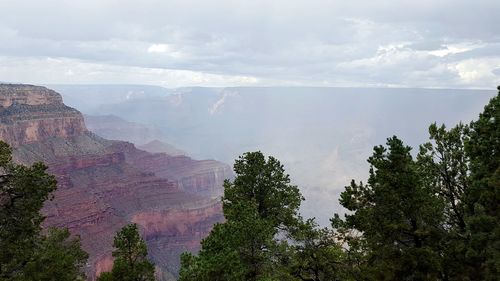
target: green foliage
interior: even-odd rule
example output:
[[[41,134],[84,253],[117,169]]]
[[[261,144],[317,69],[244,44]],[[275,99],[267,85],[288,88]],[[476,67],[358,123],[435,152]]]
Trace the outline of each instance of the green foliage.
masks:
[[[331,220],[333,229],[319,228],[312,219],[303,221],[297,212],[302,198],[297,188],[291,185],[279,161],[271,157],[267,161],[260,152],[246,153],[235,162],[235,182],[226,181],[223,205],[226,222],[216,225],[211,233],[202,243],[202,248],[198,256],[186,252],[181,258],[180,281],[202,280],[389,280],[497,280],[500,273],[500,164],[500,110],[500,96],[496,95],[485,108],[479,119],[469,125],[459,124],[451,129],[433,124],[429,127],[430,141],[421,145],[416,158],[412,156],[411,149],[396,137],[389,138],[385,146],[376,146],[372,156],[368,160],[370,166],[368,183],[352,181],[341,194],[340,202],[349,212],[342,218],[336,214]]]
[[[202,248],[197,257],[187,252],[181,256],[180,281],[195,280],[300,280],[306,276],[313,276],[318,270],[317,279],[310,280],[333,280],[326,277],[336,268],[332,264],[341,254],[340,249],[324,230],[317,230],[313,220],[304,223],[298,214],[298,210],[303,199],[297,187],[290,184],[289,176],[285,172],[282,164],[273,157],[265,158],[261,152],[246,153],[237,160],[234,166],[236,177],[233,182],[226,181],[224,187],[223,208],[226,222],[216,225],[208,237],[202,241]],[[317,254],[312,253],[317,250]]]
[[[97,280],[102,281],[109,280],[132,281],[151,281],[155,280],[154,275],[154,266],[151,262],[147,260],[147,247],[145,242],[140,236],[136,224],[130,224],[123,227],[115,236],[113,245],[115,249],[112,254],[115,259],[112,270],[111,272],[102,273]]]
[[[470,277],[474,279],[496,280],[500,275],[500,177],[500,93],[490,101],[477,121],[471,123],[470,128],[469,138],[465,143],[465,150],[470,160],[470,186],[465,193],[466,215],[468,242],[466,252],[466,260],[471,266]]]
[[[198,256],[187,253],[182,254],[181,258],[180,281],[195,280],[203,281],[216,280],[245,280],[246,275],[249,274],[249,270],[240,258],[240,255],[236,246],[239,240],[245,240],[238,237],[241,232],[235,233],[233,231],[239,231],[236,227],[227,223],[216,225],[208,237],[202,241],[202,248]],[[247,247],[247,245],[241,245],[241,248]]]
[[[370,164],[370,176],[367,184],[352,182],[341,195],[340,203],[353,213],[346,215],[345,225],[362,233],[367,257],[364,270],[377,280],[434,280],[439,273],[440,268],[439,259],[439,253],[435,250],[441,238],[442,204],[440,200],[425,183],[425,175],[421,173],[417,164],[413,159],[410,153],[411,149],[395,136],[387,140],[387,147],[379,146],[375,147],[373,155],[367,160]]]
[[[226,220],[238,220],[241,213],[250,212],[254,212],[255,216],[272,224],[273,227],[287,227],[293,225],[297,222],[297,214],[300,204],[303,199],[297,187],[290,184],[289,175],[285,174],[283,166],[275,157],[269,157],[266,162],[264,155],[260,152],[246,153],[235,162],[234,169],[236,175],[235,182],[225,181],[224,186],[224,196],[223,201],[224,213]]]
[[[372,156],[368,160],[370,166],[368,183],[352,181],[341,194],[340,202],[349,212],[342,218],[336,214],[331,220],[333,229],[321,228],[311,219],[304,221],[298,212],[302,197],[297,186],[292,185],[280,162],[272,157],[267,158],[260,152],[249,152],[237,159],[234,168],[236,176],[233,182],[224,181],[223,211],[227,221],[215,225],[209,236],[203,240],[199,254],[184,253],[181,257],[180,281],[240,281],[302,280],[321,281],[346,280],[497,280],[500,273],[500,125],[500,93],[488,103],[478,119],[469,125],[459,124],[451,129],[433,124],[429,127],[430,141],[421,145],[416,159],[412,158],[411,149],[395,136],[387,140],[386,146],[376,146]],[[47,167],[40,162],[28,167],[13,163],[11,148],[0,140],[0,280],[48,280],[86,280],[82,271],[88,256],[81,248],[79,237],[72,237],[67,229],[42,229],[43,216],[40,210],[56,188],[56,179],[47,173]],[[112,271],[101,273],[98,281],[154,281],[154,266],[147,258],[147,247],[134,223],[122,228],[115,236],[113,256],[115,260]]]
[[[468,125],[459,124],[451,129],[433,124],[429,127],[430,141],[422,146],[415,162],[410,155],[410,148],[394,137],[388,140],[387,149],[381,146],[375,147],[373,156],[368,159],[371,166],[368,184],[352,182],[341,195],[340,203],[351,212],[343,220],[337,215],[331,220],[338,238],[347,245],[344,261],[349,269],[349,279],[362,280],[497,280],[500,273],[500,223],[499,218],[500,180],[500,127],[498,123],[500,116],[500,99],[498,94],[485,108],[479,119]]]
[[[54,177],[46,172],[47,167],[41,163],[36,163],[30,167],[12,163],[11,149],[6,143],[0,141],[0,274],[0,280],[53,280],[54,276],[58,276],[58,280],[82,280],[84,277],[81,270],[87,258],[87,254],[81,250],[79,239],[70,238],[68,230],[49,230],[47,235],[42,233],[41,224],[44,218],[40,211],[45,201],[50,198],[50,194],[56,189],[56,181]]]
[[[113,274],[110,272],[102,272],[98,278],[96,279],[99,281],[111,281],[115,280],[113,278]]]
[[[426,176],[426,184],[432,188],[442,201],[444,205],[443,213],[444,219],[441,227],[444,235],[440,245],[441,264],[442,268],[441,277],[443,279],[459,280],[467,274],[467,268],[464,249],[466,242],[467,230],[465,208],[465,192],[470,186],[468,157],[464,149],[464,142],[468,140],[469,127],[460,123],[455,127],[449,130],[443,125],[439,127],[433,123],[429,128],[431,142],[421,145],[418,157],[418,162],[422,171]]]
[[[465,208],[463,200],[464,192],[469,187],[469,169],[468,159],[464,149],[464,141],[468,140],[468,126],[460,124],[448,131],[444,125],[439,127],[433,123],[429,128],[431,142],[421,145],[419,154],[417,158],[421,169],[427,180],[426,184],[431,186],[444,202],[445,206],[444,214],[447,228],[462,234],[465,230]]]
[[[280,274],[281,265],[275,254],[280,246],[280,242],[275,236],[281,231],[285,231],[297,223],[297,214],[302,198],[297,187],[290,184],[289,176],[284,173],[283,167],[276,158],[271,157],[267,159],[259,151],[245,154],[236,161],[234,168],[236,175],[234,182],[225,181],[224,186],[223,208],[226,222],[215,226],[210,235],[202,241],[202,249],[197,257],[186,253],[182,257],[182,267],[180,273],[180,280],[271,280]]]
[[[500,134],[500,127],[498,123],[500,116],[500,100],[498,95],[488,103],[477,120],[468,125],[460,124],[449,130],[442,126],[438,128],[434,123],[429,130],[432,142],[422,145],[419,160],[428,173],[432,185],[445,203],[445,221],[443,227],[446,231],[446,237],[441,245],[443,261],[443,279],[458,280],[495,280],[500,273],[500,236],[498,203],[500,198],[499,164]]]
[[[58,280],[65,280],[69,281],[80,280],[87,280],[81,269],[84,267],[89,255],[80,248],[80,242],[78,238],[74,239],[70,239],[70,232],[66,229],[62,229],[52,228],[48,230],[48,235],[43,237],[39,242],[37,249],[32,260],[26,266],[24,275],[26,280],[53,280],[56,275]]]
[[[290,247],[290,269],[291,275],[298,278],[298,280],[324,281],[343,280],[347,280],[347,268],[345,267],[346,257],[344,252],[340,245],[336,242],[334,234],[331,229],[321,228],[311,219],[300,224],[293,236],[294,242]]]

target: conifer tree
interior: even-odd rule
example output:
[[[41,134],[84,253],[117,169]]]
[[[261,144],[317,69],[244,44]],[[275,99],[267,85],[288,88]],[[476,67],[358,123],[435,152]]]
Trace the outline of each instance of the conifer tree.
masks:
[[[465,256],[467,264],[471,267],[470,278],[476,280],[496,280],[500,274],[500,123],[500,85],[499,92],[485,107],[478,120],[471,123],[470,128],[469,138],[465,143],[465,150],[470,162],[470,186],[465,192],[465,208],[468,240]]]
[[[130,224],[123,227],[115,236],[113,245],[115,249],[112,254],[115,259],[112,270],[111,272],[102,273],[98,279],[100,281],[107,281],[111,280],[120,281],[151,281],[155,280],[154,273],[154,265],[147,258],[147,247],[145,242],[140,236],[136,224]]]
[[[312,218],[304,222],[298,211],[300,204],[303,199],[297,187],[291,184],[289,177],[285,172],[282,164],[275,157],[266,157],[260,152],[249,152],[237,159],[234,166],[236,176],[233,182],[225,181],[224,186],[223,209],[226,221],[216,225],[207,238],[202,241],[202,247],[198,255],[184,253],[181,258],[180,281],[198,281],[229,280],[233,281],[280,280],[306,280],[323,281],[338,280],[342,273],[342,266],[338,266],[344,254],[329,230],[319,228]]]
[[[350,211],[343,223],[344,227],[355,229],[362,235],[357,243],[361,243],[365,256],[364,265],[361,269],[364,278],[374,280],[435,280],[440,275],[440,258],[437,250],[442,234],[440,226],[443,219],[443,204],[430,187],[426,185],[425,176],[420,170],[410,153],[411,149],[396,137],[388,138],[387,147],[375,146],[373,155],[367,160],[370,164],[370,174],[367,184],[352,182],[341,195],[340,201],[342,205]],[[341,225],[338,215],[335,222],[336,226]]]
[[[81,280],[85,279],[82,269],[88,256],[80,247],[79,237],[71,238],[69,232],[63,229],[49,229],[46,234],[42,232],[42,223],[44,219],[41,209],[45,201],[51,198],[51,194],[56,188],[57,183],[54,176],[48,174],[46,166],[40,162],[28,167],[13,163],[11,148],[5,142],[0,141],[0,280],[35,280],[39,281],[52,280],[57,276],[57,280],[68,281]]]

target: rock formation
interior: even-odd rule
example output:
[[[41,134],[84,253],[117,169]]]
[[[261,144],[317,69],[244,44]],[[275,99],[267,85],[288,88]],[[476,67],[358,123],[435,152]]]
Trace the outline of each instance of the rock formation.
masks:
[[[73,234],[81,236],[83,248],[91,255],[86,272],[91,281],[101,272],[110,270],[112,263],[112,241],[116,232],[127,223],[134,222],[138,224],[148,244],[151,258],[157,266],[157,271],[165,276],[175,276],[179,267],[179,254],[184,251],[197,251],[200,240],[208,234],[213,224],[223,219],[219,197],[222,191],[222,180],[231,176],[230,168],[224,164],[211,160],[197,161],[185,156],[170,156],[164,153],[154,154],[137,149],[130,143],[103,139],[87,130],[80,112],[63,104],[59,94],[43,87],[5,84],[0,86],[0,138],[14,147],[14,159],[20,163],[31,164],[37,161],[44,161],[58,180],[58,187],[53,201],[47,202],[43,210],[46,215],[45,226],[68,227]]]
[[[165,153],[171,156],[189,155],[184,151],[177,148],[166,141],[166,137],[161,130],[153,126],[127,121],[114,115],[84,115],[85,124],[89,130],[101,137],[112,140],[119,140],[134,143],[136,147],[142,150],[153,153]]]
[[[84,118],[86,126],[89,130],[104,138],[112,140],[119,140],[131,142],[137,145],[142,145],[157,139],[162,139],[163,135],[161,130],[152,126],[128,121],[114,115],[84,115]]]

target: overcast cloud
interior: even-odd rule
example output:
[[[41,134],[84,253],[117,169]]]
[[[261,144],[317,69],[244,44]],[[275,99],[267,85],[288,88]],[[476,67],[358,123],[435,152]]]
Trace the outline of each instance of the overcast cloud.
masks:
[[[251,86],[274,85],[433,87],[456,88],[492,88],[500,83],[500,0],[445,0],[384,1],[372,0],[327,1],[259,0],[197,1],[184,0],[176,1],[154,0],[128,1],[118,0],[54,1],[0,0],[0,81],[32,83],[128,83],[160,85],[170,87],[202,85],[207,86]]]

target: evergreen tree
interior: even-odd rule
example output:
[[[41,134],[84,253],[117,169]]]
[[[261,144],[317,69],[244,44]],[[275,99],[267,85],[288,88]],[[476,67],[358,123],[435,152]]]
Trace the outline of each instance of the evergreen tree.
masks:
[[[368,159],[371,165],[370,178],[367,185],[351,183],[342,194],[340,201],[351,213],[343,220],[337,215],[331,220],[338,238],[348,245],[345,251],[345,264],[349,269],[349,278],[356,280],[497,280],[500,270],[500,229],[499,225],[500,173],[500,127],[498,127],[500,100],[498,95],[488,103],[478,120],[468,125],[459,124],[451,129],[433,124],[429,128],[430,142],[421,145],[416,161],[411,160],[410,149],[401,145],[399,140],[393,138],[388,141],[388,151],[382,147],[376,147],[374,155]]]
[[[344,254],[329,230],[319,228],[313,219],[304,222],[298,213],[302,197],[297,187],[290,184],[290,180],[280,162],[271,156],[267,158],[260,152],[249,152],[240,157],[233,166],[236,176],[233,182],[225,181],[224,186],[223,209],[226,221],[216,225],[208,237],[202,241],[202,248],[197,256],[185,252],[181,258],[180,281],[247,280],[306,280],[321,281],[338,280],[342,273],[341,259]]]
[[[442,236],[441,223],[443,219],[443,203],[426,184],[426,178],[410,154],[411,149],[395,136],[387,140],[387,147],[379,146],[375,147],[373,155],[369,158],[370,168],[370,176],[367,184],[352,182],[341,195],[340,203],[352,213],[347,214],[345,222],[339,222],[338,215],[334,221],[336,226],[342,225],[346,228],[351,228],[362,234],[362,238],[356,240],[362,251],[366,251],[362,274],[364,279],[379,280],[435,280],[439,275],[441,266],[438,248]]]
[[[267,160],[261,152],[246,153],[237,160],[234,166],[236,177],[233,182],[225,181],[224,186],[223,209],[226,222],[216,225],[208,237],[202,241],[202,248],[198,256],[187,253],[183,254],[180,275],[180,281],[195,280],[278,280],[289,274],[282,262],[283,257],[279,255],[286,247],[286,242],[277,236],[285,238],[292,227],[297,226],[299,221],[298,210],[302,197],[296,186],[290,184],[289,176],[284,172],[283,165],[276,159],[270,156]]]
[[[87,280],[81,269],[84,267],[88,257],[87,253],[81,249],[79,238],[74,239],[70,239],[70,232],[66,229],[52,228],[48,230],[48,235],[42,237],[38,243],[37,248],[31,261],[26,266],[23,280],[59,280],[66,281]]]
[[[290,275],[297,278],[297,280],[324,281],[345,280],[348,278],[344,251],[337,242],[334,234],[331,229],[325,228],[321,228],[315,223],[313,219],[310,219],[300,224],[296,231],[294,231],[292,242],[290,246],[290,262],[289,260]]]
[[[496,280],[500,274],[500,161],[500,92],[485,107],[478,120],[471,123],[470,128],[469,138],[465,143],[465,149],[470,161],[470,186],[465,192],[465,206],[468,241],[466,252],[467,265],[472,269],[469,273],[470,278],[474,280]]]
[[[47,167],[41,163],[36,163],[29,167],[13,163],[11,148],[4,142],[0,141],[0,280],[83,280],[84,276],[81,270],[87,258],[87,254],[81,249],[79,239],[70,238],[68,230],[49,230],[47,235],[42,233],[41,224],[44,218],[40,211],[45,201],[50,198],[50,194],[56,189],[56,181],[54,177],[46,172]]]
[[[151,281],[155,280],[154,273],[154,266],[151,262],[147,260],[147,247],[145,242],[140,236],[136,224],[130,224],[123,227],[115,236],[113,245],[115,249],[112,254],[115,259],[112,270],[111,272],[102,273],[98,280],[103,281],[115,280],[116,281]]]
[[[465,246],[467,242],[467,228],[465,208],[465,193],[468,189],[470,185],[469,170],[469,161],[464,148],[464,143],[468,138],[469,127],[465,125],[459,124],[448,131],[444,125],[439,127],[433,123],[429,128],[431,142],[421,145],[418,157],[418,162],[426,179],[426,183],[439,197],[444,204],[442,228],[444,235],[440,245],[442,270],[440,279],[445,280],[461,280],[462,277],[467,275],[467,266],[465,260]]]
[[[500,101],[500,94],[492,99],[478,119],[469,125],[459,124],[451,129],[433,124],[429,127],[430,142],[421,145],[417,158],[413,159],[410,148],[396,137],[389,138],[386,146],[375,146],[373,155],[368,159],[370,166],[368,183],[364,184],[353,180],[341,195],[340,202],[349,212],[343,220],[337,214],[331,219],[334,230],[321,229],[311,220],[303,221],[298,214],[298,208],[302,199],[296,187],[289,184],[289,180],[278,161],[270,156],[268,162],[260,152],[246,153],[235,164],[236,179],[232,183],[226,180],[223,205],[226,222],[216,225],[211,233],[203,242],[199,255],[182,254],[180,281],[201,280],[421,280],[497,280],[500,272],[500,213],[498,208],[500,196],[500,129],[498,125]],[[339,241],[346,247],[341,249]]]
[[[499,169],[499,148],[500,136],[498,123],[500,102],[498,95],[488,103],[478,120],[468,125],[460,124],[450,130],[446,130],[445,126],[437,127],[434,123],[429,129],[431,141],[421,146],[419,161],[425,170],[429,180],[428,184],[433,186],[445,204],[445,219],[443,227],[446,231],[446,236],[442,243],[443,271],[442,280],[495,280],[500,272],[500,244],[499,213],[498,209],[500,184],[498,179]]]

